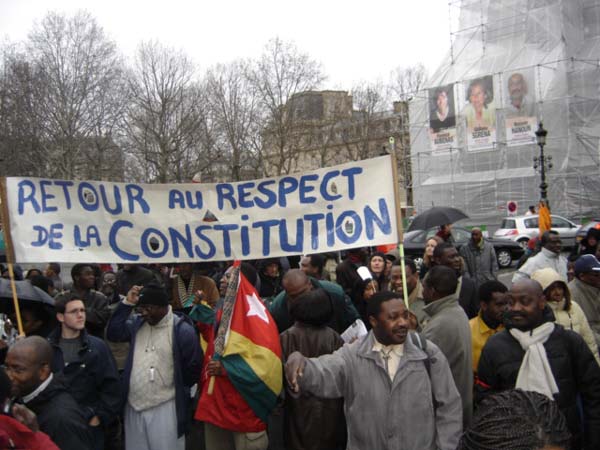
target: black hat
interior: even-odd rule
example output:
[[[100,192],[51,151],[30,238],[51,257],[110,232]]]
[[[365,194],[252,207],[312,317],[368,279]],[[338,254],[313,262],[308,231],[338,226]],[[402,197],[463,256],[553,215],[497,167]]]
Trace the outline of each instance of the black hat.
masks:
[[[154,283],[150,283],[143,288],[140,293],[139,297],[138,306],[147,305],[168,306],[169,302],[167,293],[165,289],[158,284]]]

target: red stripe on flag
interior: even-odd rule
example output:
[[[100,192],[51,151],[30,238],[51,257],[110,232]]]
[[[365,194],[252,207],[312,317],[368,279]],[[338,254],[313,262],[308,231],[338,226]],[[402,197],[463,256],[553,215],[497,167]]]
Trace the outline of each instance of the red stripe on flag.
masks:
[[[274,320],[271,316],[255,288],[250,283],[240,271],[240,282],[238,288],[234,310],[231,321],[230,330],[234,331],[244,336],[255,344],[269,349],[281,358],[281,349],[278,329]]]

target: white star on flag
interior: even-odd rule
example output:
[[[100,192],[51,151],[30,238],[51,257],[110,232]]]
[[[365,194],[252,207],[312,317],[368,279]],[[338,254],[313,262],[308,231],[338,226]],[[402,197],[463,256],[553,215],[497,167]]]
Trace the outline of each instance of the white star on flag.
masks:
[[[249,305],[249,309],[247,313],[247,317],[254,316],[258,316],[262,320],[268,324],[269,323],[269,319],[266,313],[266,308],[256,295],[254,292],[252,295],[246,295],[246,299]]]

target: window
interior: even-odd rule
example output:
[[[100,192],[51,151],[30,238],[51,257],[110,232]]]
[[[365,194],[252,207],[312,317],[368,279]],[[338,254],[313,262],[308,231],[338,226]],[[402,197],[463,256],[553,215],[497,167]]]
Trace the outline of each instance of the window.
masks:
[[[529,229],[539,228],[539,224],[537,216],[536,218],[532,218],[526,219],[524,221],[525,227]]]
[[[453,229],[452,231],[452,235],[453,235],[457,244],[463,244],[467,242],[471,237],[471,233],[466,230],[462,229]]]
[[[552,223],[551,226],[553,228],[570,228],[570,223],[567,221],[563,219],[553,216],[551,218]]]
[[[515,220],[511,219],[504,219],[500,227],[502,229],[515,229],[516,227],[516,225]]]

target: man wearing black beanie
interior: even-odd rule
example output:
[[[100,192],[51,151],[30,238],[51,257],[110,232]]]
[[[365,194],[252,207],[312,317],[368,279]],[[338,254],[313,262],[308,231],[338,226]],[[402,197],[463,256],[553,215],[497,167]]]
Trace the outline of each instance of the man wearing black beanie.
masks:
[[[196,383],[200,375],[202,356],[195,330],[190,319],[173,313],[165,289],[158,284],[150,283],[144,287],[132,286],[125,300],[118,306],[108,324],[107,333],[108,340],[119,342],[130,341],[130,348],[123,374],[125,402],[125,423],[126,449],[134,450],[184,449],[190,387]],[[131,322],[127,320],[133,307],[140,315]]]

